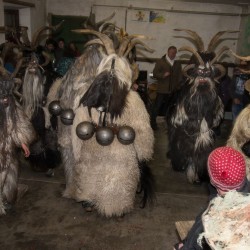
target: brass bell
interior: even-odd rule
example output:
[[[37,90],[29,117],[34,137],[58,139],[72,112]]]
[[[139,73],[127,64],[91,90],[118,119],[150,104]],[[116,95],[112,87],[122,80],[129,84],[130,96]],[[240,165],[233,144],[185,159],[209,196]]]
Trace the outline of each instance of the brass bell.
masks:
[[[99,144],[103,146],[107,146],[111,144],[113,142],[114,138],[114,133],[110,127],[99,127],[96,132],[96,139]]]
[[[60,116],[61,122],[65,125],[72,125],[73,123],[74,117],[75,115],[72,109],[67,109],[62,111]]]
[[[118,132],[117,137],[118,140],[121,144],[128,145],[134,142],[135,138],[135,132],[133,128],[129,126],[124,126],[120,127]]]
[[[53,101],[49,104],[48,108],[49,112],[53,115],[58,116],[61,114],[62,110],[61,105],[60,107],[60,102],[56,100],[54,101]]]
[[[87,140],[91,138],[94,135],[95,129],[94,125],[90,122],[86,121],[79,123],[76,128],[76,133],[79,138],[83,140]]]

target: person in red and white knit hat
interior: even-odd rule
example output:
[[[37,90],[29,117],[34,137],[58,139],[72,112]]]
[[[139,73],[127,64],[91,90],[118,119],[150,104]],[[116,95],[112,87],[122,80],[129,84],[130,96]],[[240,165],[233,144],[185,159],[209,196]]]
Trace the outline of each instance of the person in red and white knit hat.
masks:
[[[240,152],[230,147],[226,146],[224,147],[220,147],[211,152],[208,159],[208,171],[210,179],[211,184],[217,189],[218,193],[225,192],[231,190],[239,190],[243,187],[246,182],[246,165],[244,157]]]
[[[240,192],[249,193],[250,191],[249,183],[246,177],[246,165],[244,157],[240,152],[228,146],[225,146],[217,148],[211,152],[208,158],[207,165],[211,184],[209,188],[210,192],[209,202],[218,195],[223,196],[227,192],[231,190],[236,190]],[[210,249],[208,245],[204,241],[202,247],[197,243],[198,236],[204,231],[201,217],[203,213],[206,209],[205,209],[197,216],[194,224],[190,230],[186,238],[181,242],[176,244],[174,247],[175,250],[179,249],[184,250],[193,250]]]

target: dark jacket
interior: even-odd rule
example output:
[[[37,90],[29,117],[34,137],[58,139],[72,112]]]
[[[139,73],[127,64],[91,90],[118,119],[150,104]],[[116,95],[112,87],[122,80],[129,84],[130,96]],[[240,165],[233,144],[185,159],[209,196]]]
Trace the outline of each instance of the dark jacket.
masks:
[[[181,63],[177,61],[174,61],[173,67],[166,59],[166,55],[163,56],[163,57],[156,62],[153,72],[153,76],[157,79],[158,85],[157,93],[168,94],[169,94],[173,92],[179,88],[182,77],[182,70]],[[170,76],[164,77],[165,72],[170,72]]]

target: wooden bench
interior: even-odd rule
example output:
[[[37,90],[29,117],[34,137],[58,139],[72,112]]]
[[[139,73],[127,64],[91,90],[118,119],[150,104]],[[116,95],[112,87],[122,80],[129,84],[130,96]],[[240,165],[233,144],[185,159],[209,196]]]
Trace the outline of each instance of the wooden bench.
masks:
[[[176,229],[181,239],[181,240],[185,239],[189,231],[193,225],[194,223],[193,219],[192,221],[179,221],[175,222]]]

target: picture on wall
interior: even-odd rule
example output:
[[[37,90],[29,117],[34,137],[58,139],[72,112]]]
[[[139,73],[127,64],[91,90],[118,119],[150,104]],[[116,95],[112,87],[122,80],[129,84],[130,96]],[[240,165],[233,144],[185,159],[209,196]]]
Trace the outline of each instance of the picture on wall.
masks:
[[[149,11],[141,10],[134,10],[132,14],[132,21],[147,22],[149,22]]]
[[[149,20],[150,22],[159,23],[165,23],[166,21],[165,12],[162,11],[158,12],[160,11],[150,11]]]

